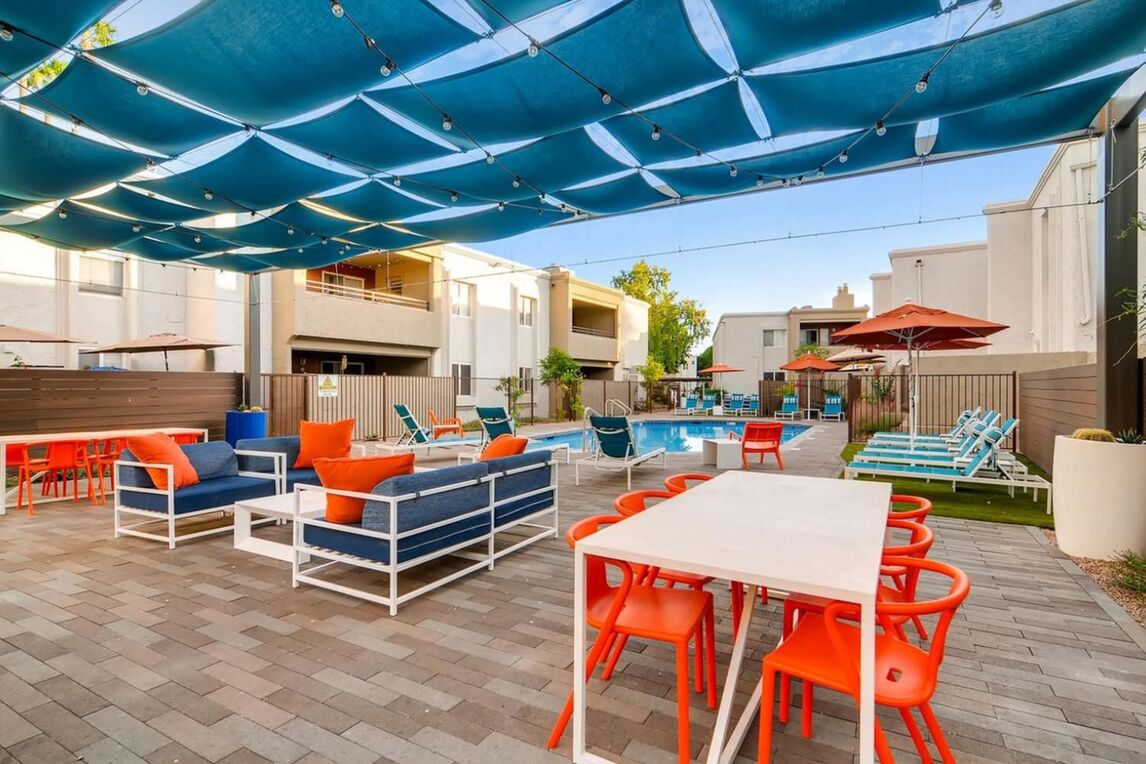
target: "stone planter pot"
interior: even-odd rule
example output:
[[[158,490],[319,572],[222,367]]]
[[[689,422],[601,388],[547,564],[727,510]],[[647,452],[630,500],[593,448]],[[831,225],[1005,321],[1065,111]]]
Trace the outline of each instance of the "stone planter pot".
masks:
[[[1125,550],[1146,555],[1146,446],[1074,439],[1066,436],[1056,436],[1053,458],[1053,511],[1058,545],[1066,554],[1110,560]]]

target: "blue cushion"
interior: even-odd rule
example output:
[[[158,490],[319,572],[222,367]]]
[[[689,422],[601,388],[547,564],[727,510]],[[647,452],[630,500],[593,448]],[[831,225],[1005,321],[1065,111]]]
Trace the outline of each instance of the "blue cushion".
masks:
[[[555,502],[555,492],[551,489],[535,495],[514,500],[513,497],[549,487],[552,467],[534,469],[502,477],[496,477],[501,472],[539,464],[552,465],[553,453],[546,448],[521,454],[492,460],[485,462],[491,475],[494,475],[495,502],[507,502],[497,507],[495,514],[495,525],[499,526],[512,521],[552,507]]]
[[[236,442],[236,450],[244,450],[281,453],[285,454],[285,466],[288,471],[292,469],[299,455],[300,443],[300,436],[284,436],[284,437],[241,439]],[[265,457],[250,457],[239,455],[239,470],[248,471],[265,472],[269,473],[274,471],[273,459]]]
[[[316,471],[312,468],[302,468],[294,469],[290,468],[288,462],[288,467],[286,471],[286,489],[288,492],[292,491],[295,484],[305,484],[309,485],[320,486],[321,483]]]
[[[238,476],[238,463],[233,448],[224,440],[201,443],[197,443],[180,446],[202,481],[223,477],[233,477]]]
[[[156,487],[145,469],[137,467],[122,467],[118,474],[118,480],[120,485],[126,486],[150,488]],[[129,449],[125,449],[120,453],[119,460],[124,461],[139,461]]]
[[[404,538],[399,543],[398,563],[403,563],[467,541],[475,541],[490,533],[489,518],[485,515],[479,515]],[[390,563],[390,541],[359,535],[344,530],[306,525],[303,530],[303,538],[306,543],[386,564]],[[347,528],[360,528],[362,524],[345,524]]]
[[[398,531],[403,532],[473,511],[489,504],[489,487],[483,483],[405,501],[399,506]],[[477,463],[388,478],[374,488],[373,493],[383,496],[403,496],[485,477],[488,472],[486,463]],[[362,527],[371,530],[386,532],[390,531],[390,508],[388,503],[367,501],[364,506]]]
[[[202,480],[198,483],[174,490],[174,512],[180,514],[218,507],[225,508],[237,501],[274,495],[276,491],[276,481],[270,479],[232,476]],[[167,513],[167,499],[166,495],[120,491],[120,503],[125,506]],[[121,474],[121,486],[125,485]]]

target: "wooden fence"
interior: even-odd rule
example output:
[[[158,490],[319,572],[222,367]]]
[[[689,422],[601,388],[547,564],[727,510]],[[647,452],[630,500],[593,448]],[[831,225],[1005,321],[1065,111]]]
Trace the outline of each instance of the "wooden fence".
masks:
[[[1052,467],[1055,436],[1069,434],[1078,427],[1094,427],[1097,420],[1097,366],[1089,365],[1025,373],[1019,376],[1019,405],[1022,435],[1022,453],[1049,473]]]
[[[171,426],[209,428],[211,439],[222,439],[225,427],[225,412],[241,404],[243,375],[238,373],[184,372],[109,372],[37,369],[0,370],[0,434],[44,433]]]

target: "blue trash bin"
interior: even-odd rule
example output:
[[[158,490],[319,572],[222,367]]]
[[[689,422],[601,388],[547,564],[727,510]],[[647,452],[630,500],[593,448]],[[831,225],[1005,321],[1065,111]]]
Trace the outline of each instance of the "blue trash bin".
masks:
[[[233,448],[239,439],[263,438],[267,436],[267,412],[263,411],[257,412],[230,410],[226,412],[225,439]]]

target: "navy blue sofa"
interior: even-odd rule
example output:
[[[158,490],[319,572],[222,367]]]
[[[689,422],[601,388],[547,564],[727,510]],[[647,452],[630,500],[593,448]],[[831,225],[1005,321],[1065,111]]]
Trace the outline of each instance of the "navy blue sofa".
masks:
[[[276,458],[264,456],[239,456],[239,468],[248,471],[266,473],[282,472],[285,483],[281,489],[285,492],[292,491],[295,484],[321,485],[316,472],[313,468],[297,468],[293,466],[298,458],[300,447],[300,436],[289,436],[247,439],[241,439],[236,442],[236,449],[246,451],[281,454],[276,466]]]
[[[282,476],[273,470],[268,473],[240,469],[240,459],[264,458],[272,462],[271,455],[234,449],[224,441],[180,445],[199,477],[199,483],[173,490],[157,489],[144,466],[161,467],[165,465],[144,465],[128,450],[124,450],[115,464],[115,492],[114,509],[115,537],[126,535],[167,542],[172,550],[177,542],[214,534],[231,532],[233,524],[215,525],[205,530],[176,535],[176,521],[214,512],[226,511],[239,501],[274,495],[281,492]],[[157,522],[164,522],[164,533],[158,533]]]
[[[387,605],[393,615],[400,604],[476,570],[493,567],[495,560],[527,545],[558,534],[556,466],[551,450],[540,450],[505,458],[394,477],[378,484],[370,494],[350,494],[367,498],[361,523],[348,524],[327,523],[321,516],[300,518],[293,563],[293,584],[307,583]],[[387,573],[388,593],[350,586],[344,577],[337,583],[317,574],[339,564]],[[399,573],[448,555],[473,561],[460,569],[438,570],[423,569],[418,576],[426,581],[412,590],[399,592]],[[331,491],[300,486],[300,490]]]

